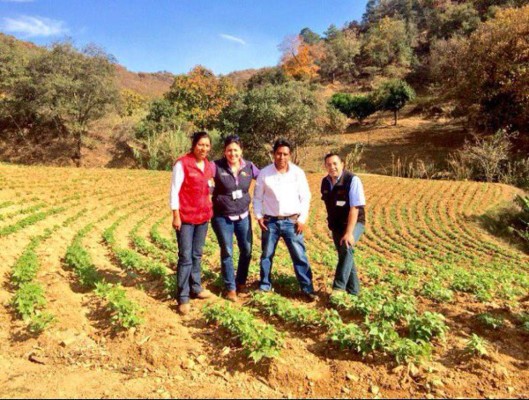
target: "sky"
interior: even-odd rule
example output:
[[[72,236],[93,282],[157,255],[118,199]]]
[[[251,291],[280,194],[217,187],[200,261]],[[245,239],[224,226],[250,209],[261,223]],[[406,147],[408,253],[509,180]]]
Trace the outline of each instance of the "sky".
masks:
[[[341,28],[347,21],[360,20],[365,8],[365,0],[100,0],[0,0],[0,32],[40,45],[46,45],[69,38],[78,48],[93,42],[116,58],[118,62],[131,71],[142,72],[168,71],[176,74],[187,72],[199,63],[217,74],[225,74],[237,70],[277,65],[280,58],[278,46],[286,36],[298,34],[305,26],[322,35],[331,23]]]

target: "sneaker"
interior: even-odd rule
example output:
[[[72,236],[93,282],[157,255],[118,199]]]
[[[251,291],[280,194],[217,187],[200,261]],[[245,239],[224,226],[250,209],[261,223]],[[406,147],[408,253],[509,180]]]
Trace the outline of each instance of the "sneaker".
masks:
[[[195,298],[200,299],[207,299],[211,297],[212,297],[213,294],[208,290],[207,289],[203,289],[201,292],[195,295]]]
[[[237,300],[237,294],[235,290],[231,290],[226,292],[225,297],[226,299],[232,302],[236,302]]]
[[[182,304],[178,304],[177,309],[179,314],[183,315],[187,315],[190,312],[191,308],[189,303],[184,303]]]
[[[301,295],[304,300],[309,303],[311,303],[316,301],[319,299],[317,295],[313,292],[311,293],[305,292],[301,292]]]

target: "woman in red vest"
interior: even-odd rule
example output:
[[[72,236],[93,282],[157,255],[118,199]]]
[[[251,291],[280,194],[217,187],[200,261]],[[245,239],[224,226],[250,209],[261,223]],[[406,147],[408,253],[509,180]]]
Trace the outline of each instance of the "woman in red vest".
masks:
[[[211,292],[201,287],[201,260],[209,221],[213,214],[210,194],[213,187],[213,164],[208,161],[207,157],[211,148],[211,139],[207,132],[194,132],[192,139],[192,147],[190,152],[178,159],[173,168],[170,196],[170,204],[173,215],[173,220],[172,224],[175,229],[178,245],[177,280],[177,297],[179,314],[187,314],[190,310],[190,298],[205,299],[211,297]]]

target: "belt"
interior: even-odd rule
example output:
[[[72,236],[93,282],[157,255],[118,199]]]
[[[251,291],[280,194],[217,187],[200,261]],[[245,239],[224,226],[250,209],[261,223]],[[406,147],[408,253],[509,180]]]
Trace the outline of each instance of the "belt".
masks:
[[[264,218],[267,219],[285,220],[294,218],[295,217],[299,217],[299,214],[291,214],[293,215],[285,216],[275,216],[265,215]]]

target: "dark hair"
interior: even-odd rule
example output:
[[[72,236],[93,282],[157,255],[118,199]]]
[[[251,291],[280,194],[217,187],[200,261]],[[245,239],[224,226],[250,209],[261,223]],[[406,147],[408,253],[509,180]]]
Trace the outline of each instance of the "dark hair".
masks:
[[[326,163],[327,159],[332,157],[335,156],[339,158],[339,160],[343,162],[343,161],[339,154],[338,154],[334,152],[331,152],[327,154],[324,158],[324,163]]]
[[[238,144],[241,148],[243,147],[239,136],[235,134],[227,136],[224,140],[224,148],[225,148],[231,144],[234,143]]]
[[[292,150],[292,144],[288,141],[285,139],[280,139],[276,140],[273,146],[273,152],[275,153],[279,147],[288,147],[291,152]]]
[[[194,132],[191,137],[192,141],[191,150],[194,150],[195,147],[201,139],[206,138],[211,142],[211,138],[207,132],[203,131],[196,131],[198,132]]]

